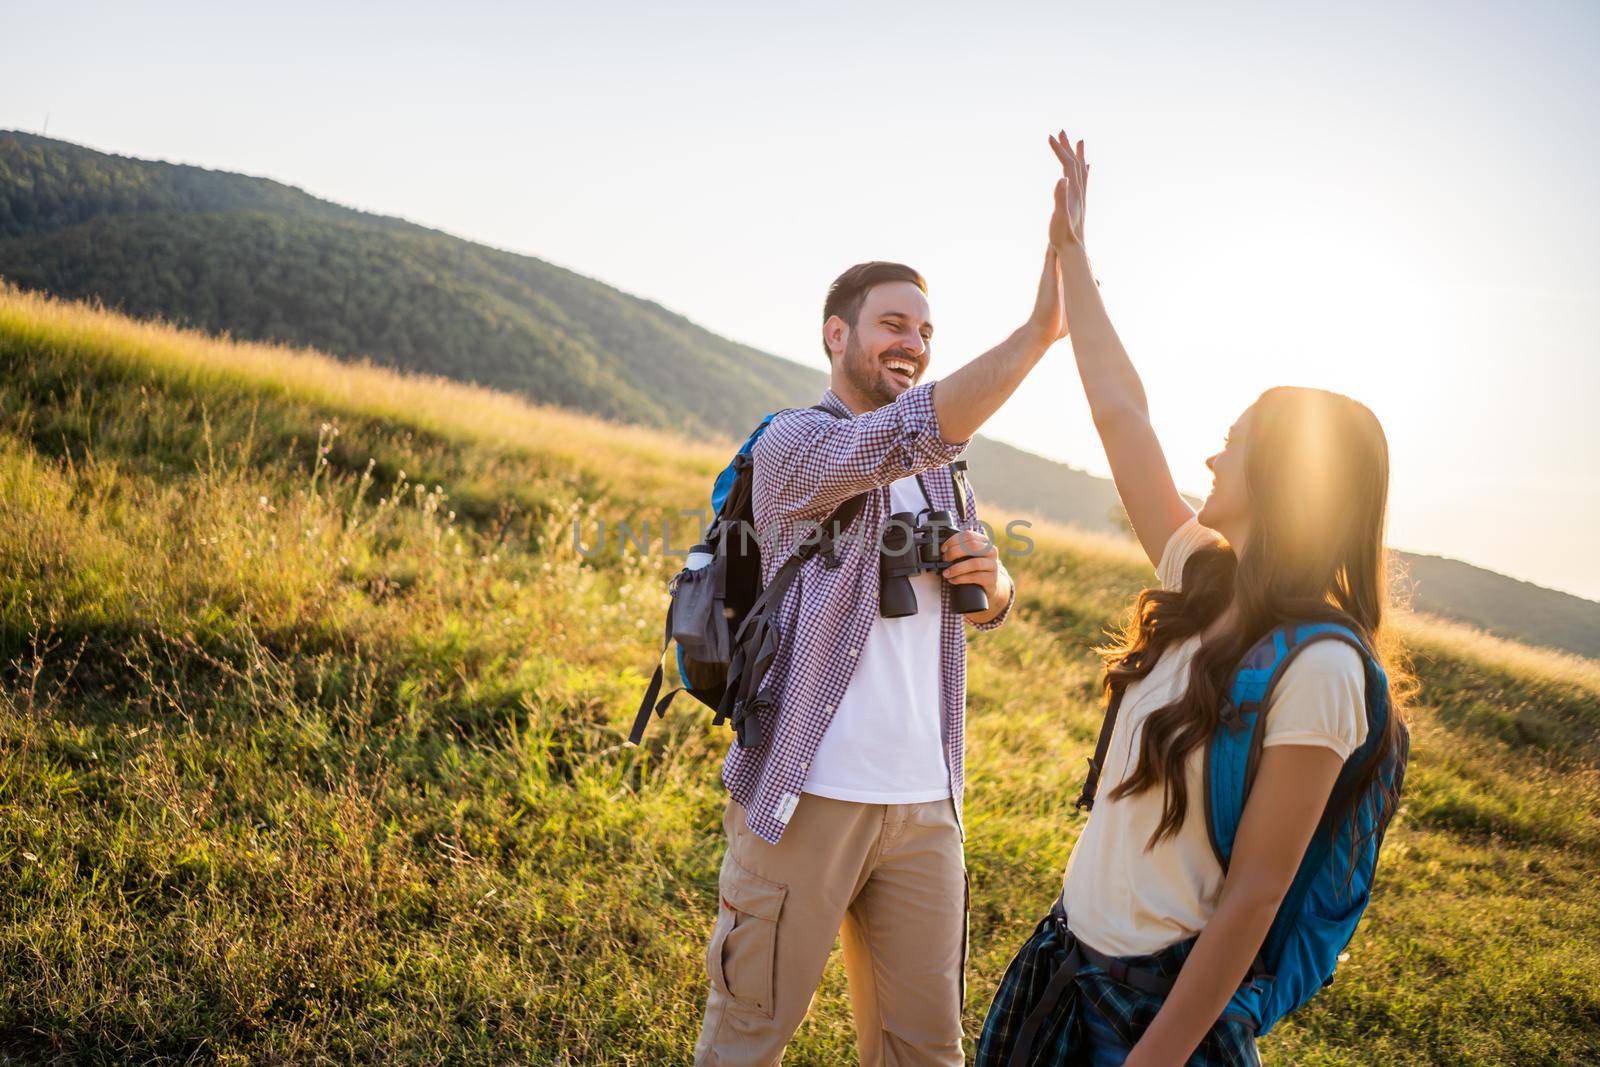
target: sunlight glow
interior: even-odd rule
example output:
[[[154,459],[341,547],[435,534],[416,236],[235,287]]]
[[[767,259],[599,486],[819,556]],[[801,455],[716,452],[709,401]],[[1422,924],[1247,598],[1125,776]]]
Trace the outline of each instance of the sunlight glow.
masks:
[[[355,8],[290,6],[274,21],[195,4],[147,10],[40,4],[8,15],[12,48],[0,70],[0,126],[39,130],[106,150],[272,176],[342,203],[396,215],[567,266],[671,307],[719,333],[823,370],[816,319],[826,285],[847,265],[869,259],[902,259],[925,274],[940,332],[929,374],[937,378],[999,341],[1026,315],[1043,246],[1054,168],[1045,133],[1068,124],[1086,139],[1092,164],[1087,243],[1114,319],[1145,380],[1154,419],[1183,489],[1204,490],[1204,463],[1233,417],[1270,384],[1320,385],[1362,399],[1382,419],[1393,451],[1391,541],[1405,548],[1448,555],[1600,598],[1600,557],[1590,544],[1600,520],[1600,423],[1590,411],[1600,386],[1600,126],[1600,9],[1590,5],[1463,8],[1453,4],[1135,9],[1109,5],[876,8],[825,4],[800,15],[709,2],[666,11],[628,3],[580,19],[550,8],[464,4],[443,24],[432,7],[396,3],[377,21]],[[1103,475],[1106,464],[1081,398],[1069,346],[1058,346],[985,432]],[[49,47],[87,17],[98,27],[65,62]]]

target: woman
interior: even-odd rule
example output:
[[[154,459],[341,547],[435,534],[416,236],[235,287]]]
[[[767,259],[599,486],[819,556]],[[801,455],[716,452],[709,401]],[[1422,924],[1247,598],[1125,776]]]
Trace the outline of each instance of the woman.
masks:
[[[1119,647],[1106,651],[1106,689],[1122,695],[1100,774],[1098,800],[1068,862],[1061,899],[1046,920],[1014,960],[985,1022],[977,1063],[1258,1063],[1251,1020],[1226,1011],[1252,967],[1338,783],[1358,786],[1340,797],[1376,796],[1385,823],[1400,783],[1379,779],[1380,768],[1404,759],[1406,735],[1398,714],[1384,714],[1368,746],[1367,679],[1386,687],[1382,671],[1352,644],[1323,639],[1291,659],[1264,701],[1264,740],[1225,872],[1208,834],[1202,763],[1206,744],[1218,727],[1233,670],[1260,639],[1289,622],[1337,622],[1376,650],[1385,600],[1383,531],[1388,479],[1386,438],[1371,411],[1347,397],[1314,389],[1272,388],[1231,425],[1223,449],[1208,460],[1214,486],[1197,515],[1178,492],[1149,419],[1143,386],[1102,306],[1085,251],[1083,213],[1088,164],[1064,133],[1049,140],[1064,168],[1051,229],[1076,363],[1123,503],[1161,586],[1141,593]],[[1050,1004],[1039,1004],[1052,965],[1072,943],[1101,964],[1058,979]],[[1108,957],[1167,979],[1164,989],[1142,989],[1110,978]],[[1059,1019],[1069,1007],[1080,1021],[1069,1029]]]

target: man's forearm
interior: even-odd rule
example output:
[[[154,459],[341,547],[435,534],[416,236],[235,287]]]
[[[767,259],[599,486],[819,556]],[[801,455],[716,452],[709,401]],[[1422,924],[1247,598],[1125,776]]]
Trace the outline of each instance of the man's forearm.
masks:
[[[967,441],[1011,395],[1048,349],[1051,342],[1036,329],[1026,326],[1019,329],[998,345],[937,382],[933,394],[941,438],[951,444]]]

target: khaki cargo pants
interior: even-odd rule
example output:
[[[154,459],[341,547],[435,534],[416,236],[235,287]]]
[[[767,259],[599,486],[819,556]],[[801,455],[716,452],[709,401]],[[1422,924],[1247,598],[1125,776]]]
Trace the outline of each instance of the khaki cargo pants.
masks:
[[[724,814],[727,847],[721,869],[719,914],[706,956],[710,988],[694,1063],[722,1067],[779,1064],[785,1047],[810,1007],[836,937],[841,934],[862,1067],[962,1064],[961,1020],[967,940],[967,883],[960,831],[951,800],[901,805],[862,804],[803,794],[778,845],[771,845],[747,828],[745,808],[730,799]]]

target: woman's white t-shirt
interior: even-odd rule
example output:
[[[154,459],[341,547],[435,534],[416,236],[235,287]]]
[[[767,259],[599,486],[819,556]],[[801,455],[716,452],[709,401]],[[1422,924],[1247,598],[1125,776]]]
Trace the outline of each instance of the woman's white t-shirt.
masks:
[[[1147,676],[1128,685],[1113,732],[1091,815],[1069,858],[1066,869],[1063,901],[1070,929],[1090,946],[1113,955],[1148,954],[1198,934],[1213,913],[1225,876],[1210,847],[1203,810],[1203,745],[1191,752],[1186,768],[1188,805],[1180,832],[1144,850],[1162,815],[1163,799],[1160,786],[1113,801],[1108,795],[1137,764],[1137,736],[1149,714],[1180,697],[1200,638],[1198,634],[1165,651]],[[1308,647],[1289,664],[1267,704],[1264,747],[1290,744],[1325,746],[1346,757],[1365,740],[1364,665],[1357,651],[1342,642],[1322,641]],[[1164,589],[1179,589],[1184,564],[1194,552],[1219,538],[1192,518],[1170,537],[1156,572]]]

